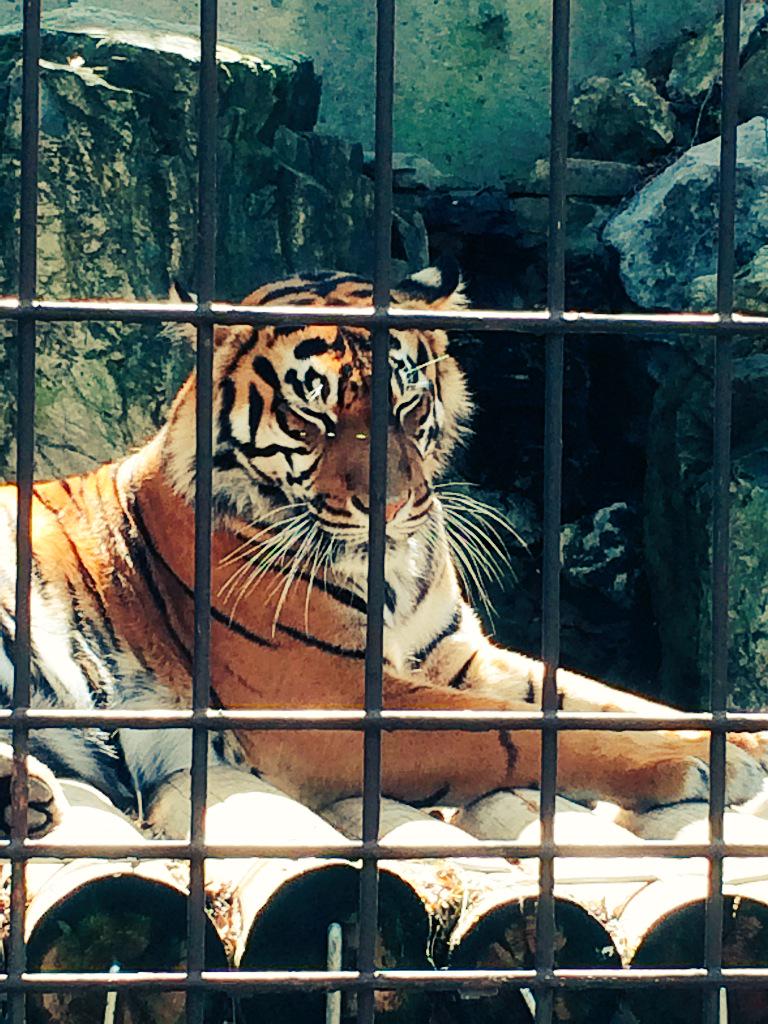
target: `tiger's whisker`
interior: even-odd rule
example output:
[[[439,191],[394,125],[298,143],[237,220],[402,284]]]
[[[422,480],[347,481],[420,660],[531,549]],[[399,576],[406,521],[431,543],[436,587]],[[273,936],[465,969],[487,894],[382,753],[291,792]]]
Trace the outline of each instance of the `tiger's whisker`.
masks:
[[[279,598],[274,615],[272,629],[273,636],[274,636],[281,612],[291,588],[303,566],[306,558],[306,554],[311,547],[311,544],[318,531],[319,527],[314,523],[306,536],[295,557],[293,564]]]

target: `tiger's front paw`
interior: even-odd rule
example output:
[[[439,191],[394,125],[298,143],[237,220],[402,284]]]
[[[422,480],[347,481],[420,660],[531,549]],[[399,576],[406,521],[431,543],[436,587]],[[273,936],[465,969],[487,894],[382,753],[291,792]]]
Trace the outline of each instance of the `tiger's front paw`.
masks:
[[[658,804],[667,804],[681,801],[708,800],[710,792],[710,771],[707,740],[707,749],[701,751],[701,756],[691,754],[670,762],[662,762],[657,765],[658,786],[657,790]],[[727,804],[739,804],[748,800],[761,791],[766,777],[766,772],[762,762],[740,744],[729,742],[726,749],[726,778],[725,795]]]
[[[762,790],[768,777],[768,732],[758,733],[732,733],[728,735],[727,752],[726,795],[728,803],[739,804],[749,800]]]
[[[29,796],[27,822],[27,833],[29,838],[38,839],[46,835],[61,821],[67,802],[60,787],[52,772],[36,758],[28,756]],[[13,757],[12,747],[7,742],[0,742],[0,838],[9,839],[12,817],[12,804],[11,781]]]
[[[729,750],[733,747],[741,749],[759,764],[764,774],[768,776],[768,732],[763,731],[754,733],[728,733]]]

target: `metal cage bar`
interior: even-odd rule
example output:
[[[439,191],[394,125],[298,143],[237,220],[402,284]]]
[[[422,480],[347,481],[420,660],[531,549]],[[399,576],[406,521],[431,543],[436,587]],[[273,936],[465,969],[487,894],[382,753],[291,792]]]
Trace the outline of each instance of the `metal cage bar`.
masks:
[[[0,319],[16,323],[19,357],[17,445],[18,504],[15,662],[13,708],[0,711],[0,725],[12,728],[14,747],[14,813],[10,841],[0,847],[12,863],[11,929],[8,969],[0,981],[9,994],[12,1024],[23,1023],[25,992],[72,991],[82,987],[187,991],[187,1021],[202,1024],[204,991],[282,991],[339,989],[358,993],[358,1024],[373,1024],[375,991],[386,989],[528,988],[536,992],[536,1024],[551,1024],[553,994],[562,987],[690,987],[704,992],[705,1024],[718,1022],[720,991],[767,985],[768,969],[725,969],[722,965],[722,861],[725,856],[765,857],[764,845],[730,846],[723,841],[726,733],[768,728],[768,715],[727,712],[728,490],[730,471],[731,341],[737,335],[768,334],[768,317],[733,313],[737,95],[740,0],[725,0],[717,311],[709,314],[601,314],[565,310],[565,232],[568,101],[569,0],[553,0],[550,165],[550,215],[547,312],[479,310],[439,313],[390,307],[395,0],[377,0],[374,306],[312,311],[316,323],[361,325],[372,330],[374,357],[370,482],[371,508],[364,708],[357,712],[215,711],[210,708],[211,551],[212,369],[214,325],[303,323],[307,309],[286,307],[243,307],[215,302],[217,0],[200,0],[198,304],[96,300],[60,302],[36,299],[37,198],[39,126],[40,0],[24,0],[22,95],[22,162],[18,299],[0,299]],[[93,712],[30,709],[30,517],[34,456],[35,335],[37,322],[182,322],[194,325],[198,333],[195,531],[195,626],[192,707],[189,711]],[[545,503],[541,654],[547,670],[540,713],[386,712],[382,696],[384,573],[389,330],[409,327],[521,332],[541,337],[545,346]],[[715,345],[713,493],[712,675],[709,713],[662,716],[638,721],[629,715],[558,712],[555,673],[559,656],[559,555],[564,337],[602,333],[642,337],[652,332],[696,338]],[[93,855],[93,848],[39,843],[27,839],[27,748],[30,729],[83,727],[94,724],[119,728],[186,728],[192,735],[190,839],[111,848],[109,857],[174,858],[190,862],[187,971],[183,972],[63,975],[25,974],[25,865],[32,857]],[[402,729],[479,731],[497,728],[534,728],[542,732],[540,844],[487,841],[466,845],[390,846],[378,842],[382,732]],[[475,855],[541,858],[535,971],[377,971],[375,963],[379,861],[458,856]],[[363,841],[335,846],[207,846],[203,834],[209,734],[232,729],[344,729],[364,735]],[[338,972],[207,972],[204,968],[204,858],[246,855],[343,857],[361,859],[359,970]],[[558,732],[586,728],[609,731],[700,728],[710,731],[710,834],[708,843],[647,842],[645,846],[556,845],[553,832]],[[704,964],[701,968],[615,971],[554,969],[554,858],[559,857],[658,857],[708,857],[710,870]]]
[[[768,331],[768,316],[734,313],[728,316],[714,313],[595,313],[568,309],[559,314],[549,311],[507,311],[475,309],[464,311],[438,312],[397,307],[378,312],[372,307],[319,307],[313,314],[313,321],[319,325],[344,324],[372,329],[384,322],[396,331],[406,328],[513,332],[542,336],[553,334],[580,335],[603,334],[644,337],[651,333],[662,333],[671,337],[688,336],[764,336]],[[301,308],[286,306],[245,306],[216,302],[205,308],[183,303],[80,299],[68,301],[39,300],[25,304],[15,299],[1,298],[0,303],[0,321],[77,322],[180,323],[196,325],[202,322],[255,326],[303,323],[307,317]]]
[[[369,487],[369,524],[366,639],[364,679],[364,708],[366,720],[373,726],[366,731],[363,742],[363,800],[362,837],[364,842],[374,842],[378,839],[381,799],[381,737],[380,716],[383,705],[383,660],[385,585],[387,454],[389,415],[389,330],[385,320],[372,333],[373,371],[371,406]],[[391,285],[390,248],[393,203],[392,176],[394,70],[395,27],[394,20],[394,0],[376,0],[376,39],[373,298],[375,309],[385,317],[389,306]],[[360,876],[358,969],[365,976],[373,978],[376,966],[379,882],[378,860],[374,858],[364,861]],[[373,1024],[375,1013],[375,990],[366,986],[358,995],[357,1024]]]
[[[210,707],[211,573],[212,488],[212,432],[214,324],[202,322],[197,325],[196,368],[196,403],[194,591],[194,641],[192,675],[192,707],[198,715]],[[201,45],[199,71],[198,150],[198,210],[196,278],[199,308],[205,308],[215,295],[217,182],[216,178],[217,112],[217,75],[216,56],[218,11],[217,0],[201,0],[200,15]],[[187,965],[190,978],[197,978],[205,967],[205,807],[206,803],[209,732],[197,718],[193,724],[191,762],[189,892],[187,923]],[[198,990],[187,992],[186,1017],[188,1024],[202,1024],[204,1017],[204,995]]]
[[[28,708],[31,694],[31,588],[32,566],[31,519],[35,432],[35,371],[36,321],[31,318],[17,324],[18,364],[17,402],[17,500],[14,671],[12,703],[15,708]],[[20,216],[19,243],[19,304],[27,309],[36,297],[39,136],[39,67],[41,43],[40,32],[41,0],[23,0]],[[23,844],[28,824],[28,727],[22,719],[12,725],[13,752],[11,840]],[[20,860],[12,860],[10,910],[9,977],[19,979],[26,968],[25,926],[26,916],[26,864]],[[9,1006],[11,1024],[23,1024],[25,1017],[24,991],[20,989],[10,993]]]
[[[732,338],[716,335],[714,341],[715,370],[713,396],[714,406],[712,492],[712,652],[709,708],[715,715],[725,711],[728,697],[729,510],[732,380]],[[738,117],[738,74],[740,43],[740,0],[726,0],[724,12],[724,34],[722,68],[720,179],[717,266],[717,312],[728,317],[733,310],[735,263],[736,135]],[[722,968],[724,908],[722,852],[714,848],[709,851],[709,883],[705,914],[704,966],[709,972]],[[709,838],[713,844],[723,841],[727,734],[711,732],[710,740]],[[705,995],[703,1010],[705,1024],[718,1024],[721,1018],[720,991],[712,987]]]
[[[542,713],[552,728],[543,729],[541,734],[540,825],[542,846],[554,842],[555,801],[557,786],[557,734],[556,725],[558,698],[556,676],[560,653],[560,550],[562,475],[564,363],[564,335],[558,331],[545,339],[544,454],[544,476],[541,657],[545,667],[542,691]],[[566,186],[569,99],[568,94],[570,15],[570,0],[552,0],[551,70],[550,172],[547,303],[550,314],[561,315],[565,306]],[[554,970],[555,937],[554,857],[542,853],[539,862],[539,896],[536,915],[536,970],[543,978]],[[535,1011],[535,1024],[551,1024],[553,1017],[553,989],[545,988],[538,993]]]

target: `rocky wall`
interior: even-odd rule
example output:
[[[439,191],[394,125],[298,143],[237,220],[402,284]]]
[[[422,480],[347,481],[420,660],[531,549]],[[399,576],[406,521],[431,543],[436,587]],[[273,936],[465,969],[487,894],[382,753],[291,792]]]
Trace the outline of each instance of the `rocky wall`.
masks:
[[[396,34],[398,68],[395,101],[397,147],[430,159],[443,172],[476,187],[497,183],[501,174],[524,173],[548,151],[551,0],[398,0]],[[219,21],[222,38],[260,53],[265,42],[281,52],[308,53],[322,75],[324,84],[320,118],[321,129],[370,148],[373,138],[373,103],[375,3],[346,0],[221,0]],[[575,87],[588,76],[613,76],[644,65],[658,48],[669,49],[711,21],[721,5],[718,0],[617,0],[572,0],[572,80]],[[196,26],[199,18],[198,0],[100,0],[99,6],[131,19],[144,16],[148,11],[174,25]],[[73,11],[90,8],[88,1],[46,0],[46,8],[71,6]],[[17,18],[21,0],[3,0],[0,17]]]

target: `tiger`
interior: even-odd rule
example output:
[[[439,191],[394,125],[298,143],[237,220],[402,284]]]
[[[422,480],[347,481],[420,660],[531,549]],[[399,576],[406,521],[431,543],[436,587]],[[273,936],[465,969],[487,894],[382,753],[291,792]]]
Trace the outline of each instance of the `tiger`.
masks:
[[[210,676],[212,705],[227,709],[350,711],[363,709],[366,636],[372,362],[371,332],[362,326],[313,324],[313,308],[372,306],[372,283],[355,274],[330,270],[266,284],[244,299],[245,306],[290,305],[307,309],[303,321],[271,326],[219,325],[214,329]],[[34,707],[93,709],[189,708],[194,644],[194,510],[196,479],[196,377],[193,371],[178,393],[161,428],[143,447],[89,473],[34,484],[32,498],[31,675]],[[467,599],[449,544],[439,485],[473,413],[466,380],[441,329],[390,330],[382,703],[389,712],[532,712],[541,707],[544,663],[492,643]],[[189,776],[192,755],[189,729],[38,729],[31,732],[29,835],[42,835],[58,818],[57,778],[72,777],[90,783],[123,808],[161,806],[164,787]],[[541,733],[505,722],[504,728],[384,731],[381,743],[381,792],[388,797],[421,806],[438,803],[461,806],[491,791],[539,786]],[[566,730],[558,737],[557,790],[580,801],[610,800],[635,810],[709,796],[709,734],[671,729],[653,732]],[[241,730],[227,740],[215,733],[208,747],[211,769],[265,780],[313,809],[362,791],[363,735],[355,730]],[[10,483],[0,489],[0,690],[11,705],[15,633],[14,606],[17,489]],[[558,707],[564,711],[621,712],[642,717],[670,713],[669,708],[564,669],[557,669]],[[439,265],[408,276],[391,290],[392,306],[435,311],[461,310],[467,304],[459,269]],[[759,790],[765,776],[766,740],[762,734],[729,734],[727,745],[727,800],[744,802]],[[0,774],[11,772],[7,742],[0,758]],[[7,784],[3,820],[9,821]]]

